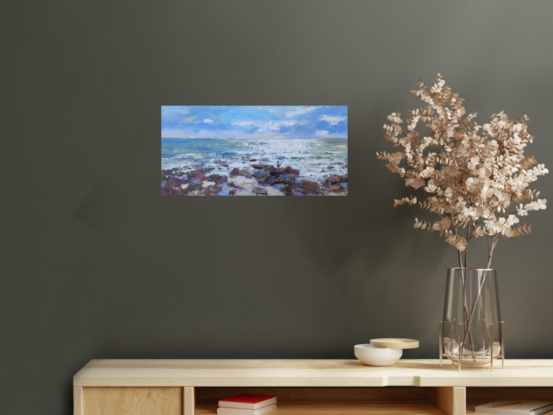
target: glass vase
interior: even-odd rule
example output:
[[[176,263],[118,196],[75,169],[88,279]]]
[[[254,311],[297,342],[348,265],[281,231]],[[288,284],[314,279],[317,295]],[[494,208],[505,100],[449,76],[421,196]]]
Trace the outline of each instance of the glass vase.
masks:
[[[499,358],[504,359],[503,324],[500,313],[497,278],[495,269],[461,268],[452,268],[448,270],[443,320],[440,324],[440,360],[443,355],[458,364],[460,369],[461,365],[484,365],[490,363],[493,367],[493,360]]]

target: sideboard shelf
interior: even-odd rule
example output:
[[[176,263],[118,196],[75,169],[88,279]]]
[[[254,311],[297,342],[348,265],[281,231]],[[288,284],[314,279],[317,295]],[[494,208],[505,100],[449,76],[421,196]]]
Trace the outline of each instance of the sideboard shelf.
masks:
[[[458,415],[472,414],[475,405],[504,397],[517,398],[553,399],[553,360],[506,360],[504,369],[465,368],[460,372],[449,362],[440,370],[438,360],[400,360],[395,366],[382,368],[364,366],[356,360],[92,360],[74,376],[74,415],[201,415],[216,414],[217,400],[243,392],[277,394],[278,408],[268,414],[280,415],[375,414]]]
[[[439,415],[444,413],[429,402],[419,403],[400,403],[388,402],[386,403],[314,403],[292,404],[287,403],[279,404],[277,408],[270,413],[273,415],[291,415],[300,414],[304,415],[317,414],[403,414],[430,415]],[[217,413],[217,405],[200,404],[196,406],[196,414],[207,415]]]

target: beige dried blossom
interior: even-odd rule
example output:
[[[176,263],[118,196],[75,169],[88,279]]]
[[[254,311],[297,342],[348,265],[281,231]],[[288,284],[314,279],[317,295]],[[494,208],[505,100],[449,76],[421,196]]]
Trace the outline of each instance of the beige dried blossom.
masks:
[[[488,268],[499,237],[510,238],[530,233],[531,225],[521,224],[518,217],[527,216],[528,212],[545,209],[547,200],[538,198],[539,191],[528,189],[529,185],[548,172],[543,164],[537,164],[534,156],[524,157],[524,148],[535,138],[526,131],[529,119],[526,115],[513,122],[503,111],[491,116],[489,122],[480,127],[475,120],[477,113],[466,114],[462,99],[448,87],[439,73],[431,86],[419,81],[419,89],[410,92],[427,105],[423,108],[410,111],[406,120],[401,119],[401,113],[392,113],[388,118],[389,124],[384,124],[385,138],[404,150],[392,153],[382,152],[376,153],[379,159],[386,160],[388,169],[404,178],[406,186],[422,190],[423,196],[419,202],[414,195],[394,201],[394,206],[419,204],[422,208],[438,215],[440,219],[432,223],[415,219],[414,227],[438,232],[459,251],[459,264],[463,267],[461,252],[465,251],[465,268],[470,238],[486,236],[488,240]],[[416,130],[421,121],[430,132],[424,136],[421,129]]]

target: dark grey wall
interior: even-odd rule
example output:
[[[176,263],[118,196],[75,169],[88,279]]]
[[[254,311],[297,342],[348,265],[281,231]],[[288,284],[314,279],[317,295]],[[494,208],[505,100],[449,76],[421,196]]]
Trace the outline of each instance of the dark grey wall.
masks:
[[[502,109],[515,117],[527,112],[536,141],[528,150],[551,169],[553,165],[551,133],[553,55],[551,51],[553,3],[546,1],[222,1],[37,2],[2,3],[2,125],[1,154],[2,210],[0,284],[0,414],[67,414],[71,413],[71,376],[91,358],[353,358],[352,345],[383,336],[420,338],[421,349],[405,352],[405,358],[436,357],[437,323],[441,316],[447,266],[456,266],[455,251],[436,236],[411,228],[419,208],[392,209],[393,199],[408,194],[401,181],[375,159],[375,151],[391,148],[382,136],[386,114],[413,108],[419,104],[409,93],[420,77],[429,82],[438,71],[483,119]],[[258,105],[349,105],[350,196],[340,198],[160,198],[160,105]],[[552,236],[551,212],[533,213],[534,235],[499,243],[494,264],[498,268],[509,358],[553,358],[553,336],[551,332]],[[551,200],[551,175],[537,184]],[[483,266],[484,246],[472,264]]]

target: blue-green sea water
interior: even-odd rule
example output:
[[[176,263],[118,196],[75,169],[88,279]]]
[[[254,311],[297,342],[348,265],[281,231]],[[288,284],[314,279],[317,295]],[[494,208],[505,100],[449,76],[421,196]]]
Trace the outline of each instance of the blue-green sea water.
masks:
[[[197,169],[198,167],[212,169],[213,173],[228,175],[231,170],[236,167],[240,169],[248,167],[253,163],[257,163],[283,167],[289,166],[300,171],[299,178],[303,180],[311,180],[320,182],[330,175],[347,175],[347,140],[343,139],[209,139],[161,139],[161,169],[184,168]]]

